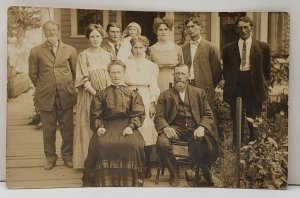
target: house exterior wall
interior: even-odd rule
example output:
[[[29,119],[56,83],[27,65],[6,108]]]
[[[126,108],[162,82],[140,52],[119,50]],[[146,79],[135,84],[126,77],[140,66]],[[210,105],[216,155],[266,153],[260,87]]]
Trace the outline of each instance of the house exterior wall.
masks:
[[[89,47],[89,45],[88,40],[84,37],[70,37],[71,33],[71,10],[69,9],[61,9],[61,39],[63,42],[72,46],[76,49],[78,53]]]
[[[164,14],[169,17],[174,18],[174,25],[172,33],[172,38],[176,44],[181,45],[190,40],[184,27],[184,22],[189,16],[196,15],[200,17],[201,21],[201,35],[203,38],[213,42],[217,47],[221,49],[223,45],[221,43],[222,39],[221,38],[222,30],[220,26],[220,13],[216,13],[202,12],[198,13],[188,12],[168,12]],[[88,40],[84,36],[76,35],[75,36],[71,34],[71,9],[60,9],[59,16],[54,11],[55,21],[60,20],[61,24],[61,37],[62,41],[75,47],[78,53],[89,47]],[[247,11],[246,15],[252,18],[256,26],[255,27],[253,34],[254,37],[265,42],[270,41],[270,37],[275,37],[267,30],[273,27],[270,27],[270,20],[272,23],[272,18],[268,17],[274,13],[261,13],[257,12],[249,13]],[[105,25],[104,30],[108,22],[118,22],[122,27],[122,11],[113,11],[104,11],[106,13],[104,21]],[[272,48],[275,44],[271,42],[271,48],[276,50],[278,48],[276,46]]]
[[[70,37],[71,33],[71,10],[69,9],[61,9],[60,13],[61,23],[61,37],[62,41],[75,47],[78,53],[82,51],[87,48],[88,48],[89,45],[87,39],[83,37],[78,36],[74,37]],[[177,12],[179,13],[174,13],[174,26],[173,30],[174,36],[174,42],[179,45],[182,44],[190,39],[184,31],[184,20],[186,19],[194,13],[188,12]],[[198,13],[198,16],[201,18],[202,22],[202,27],[201,34],[203,38],[210,38],[209,34],[210,30],[210,13]],[[109,22],[114,22],[117,20],[118,16],[118,12],[122,12],[120,11],[109,11]]]
[[[60,10],[61,30],[61,40],[65,43],[70,45],[74,47],[77,51],[79,53],[85,49],[89,47],[89,45],[88,41],[86,37],[81,35],[71,36],[71,9],[62,9]],[[116,20],[117,16],[117,11],[109,11],[109,22],[113,22]],[[106,28],[105,26],[104,29]]]

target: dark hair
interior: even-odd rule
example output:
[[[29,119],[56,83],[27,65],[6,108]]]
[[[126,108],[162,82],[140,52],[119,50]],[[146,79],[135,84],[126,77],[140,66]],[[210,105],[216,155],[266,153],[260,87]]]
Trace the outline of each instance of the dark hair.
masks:
[[[250,26],[253,27],[254,25],[254,24],[251,18],[247,16],[243,16],[243,17],[238,18],[236,22],[235,23],[235,27],[238,27],[238,23],[241,21],[246,23],[250,23]]]
[[[110,28],[112,27],[116,27],[120,29],[120,31],[121,33],[121,29],[120,25],[116,24],[118,23],[112,22],[108,24],[106,30],[107,34],[108,33]]]
[[[187,25],[190,21],[191,23],[191,21],[199,26],[201,25],[201,21],[200,17],[196,16],[193,16],[189,17],[189,18],[185,20],[184,24]]]
[[[45,30],[45,26],[48,24],[56,25],[58,28],[59,31],[60,29],[60,25],[56,22],[52,20],[50,20],[46,22],[43,24],[43,30]]]
[[[102,26],[99,24],[89,24],[86,30],[85,34],[86,38],[89,38],[90,33],[94,31],[95,30],[96,30],[100,33],[103,38],[104,36],[104,32]]]
[[[161,24],[165,24],[171,32],[174,23],[172,19],[165,17],[163,18],[155,18],[154,21],[153,29],[155,34],[156,34],[158,29]]]
[[[132,38],[130,41],[132,47],[138,42],[140,42],[146,47],[150,46],[149,45],[149,39],[148,41],[147,37],[143,36],[137,36],[136,38]]]
[[[120,60],[116,59],[113,60],[109,63],[107,67],[107,70],[110,74],[110,70],[113,65],[119,65],[123,67],[124,71],[126,70],[126,66],[125,63]]]

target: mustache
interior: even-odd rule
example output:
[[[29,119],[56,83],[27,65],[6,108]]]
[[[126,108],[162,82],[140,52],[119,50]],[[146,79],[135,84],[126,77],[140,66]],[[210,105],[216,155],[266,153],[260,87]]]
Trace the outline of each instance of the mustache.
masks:
[[[187,84],[188,82],[185,80],[175,80],[174,83],[181,83],[179,82]]]

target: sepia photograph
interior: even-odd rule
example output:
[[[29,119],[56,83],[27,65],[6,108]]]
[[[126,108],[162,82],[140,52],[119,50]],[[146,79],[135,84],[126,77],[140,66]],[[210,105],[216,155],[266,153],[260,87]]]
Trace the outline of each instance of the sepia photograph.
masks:
[[[287,189],[288,171],[288,98],[290,31],[290,17],[288,12],[165,12],[77,9],[41,7],[12,6],[7,9],[7,98],[6,184],[8,188],[113,187],[167,187],[269,189]]]

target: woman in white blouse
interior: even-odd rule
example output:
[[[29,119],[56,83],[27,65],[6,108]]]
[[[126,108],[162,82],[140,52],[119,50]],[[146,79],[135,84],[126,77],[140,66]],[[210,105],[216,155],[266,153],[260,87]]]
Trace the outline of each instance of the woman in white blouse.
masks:
[[[140,36],[131,39],[130,44],[131,42],[133,56],[128,58],[125,62],[126,66],[125,81],[128,86],[132,89],[137,89],[139,93],[142,97],[145,108],[146,115],[143,124],[139,129],[145,141],[145,145],[144,149],[146,158],[146,163],[145,178],[151,177],[150,155],[151,151],[151,145],[155,145],[157,140],[157,132],[154,125],[153,120],[155,112],[155,104],[157,100],[160,93],[157,83],[159,69],[157,65],[151,61],[145,58],[145,53],[149,44],[149,40],[144,36]]]

